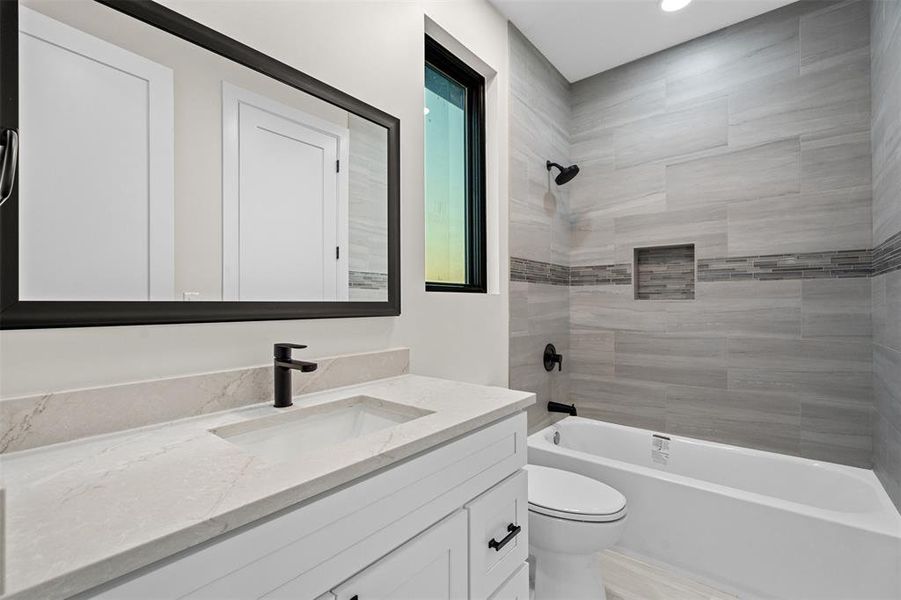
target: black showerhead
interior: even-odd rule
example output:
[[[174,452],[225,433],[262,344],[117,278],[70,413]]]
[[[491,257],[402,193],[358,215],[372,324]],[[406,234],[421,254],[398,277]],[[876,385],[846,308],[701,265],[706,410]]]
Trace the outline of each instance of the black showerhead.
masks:
[[[566,167],[550,161],[547,161],[546,166],[549,172],[553,166],[560,170],[560,173],[554,178],[557,185],[561,186],[572,180],[579,172],[579,168],[577,165],[573,165]]]

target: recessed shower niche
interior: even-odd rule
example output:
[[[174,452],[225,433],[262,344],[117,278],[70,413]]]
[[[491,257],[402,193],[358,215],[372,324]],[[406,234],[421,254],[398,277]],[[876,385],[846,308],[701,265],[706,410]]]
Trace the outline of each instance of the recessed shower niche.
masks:
[[[690,300],[695,298],[695,244],[676,245],[640,248],[634,248],[634,278],[635,300]]]

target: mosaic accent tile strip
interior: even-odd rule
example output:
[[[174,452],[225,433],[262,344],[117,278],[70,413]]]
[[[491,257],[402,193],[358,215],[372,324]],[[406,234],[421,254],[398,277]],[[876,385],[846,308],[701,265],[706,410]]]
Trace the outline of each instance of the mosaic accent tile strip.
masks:
[[[351,270],[349,273],[349,287],[357,289],[369,289],[378,290],[387,289],[388,277],[386,273],[371,272],[365,271],[357,271]]]
[[[520,258],[512,257],[510,265],[511,270],[510,277],[511,281],[516,281],[566,286],[570,285],[570,268],[566,266]]]
[[[642,248],[635,249],[635,262],[637,273],[635,298],[642,300],[687,300],[695,298],[695,251],[694,244],[678,246]]]
[[[631,285],[631,265],[627,263],[619,264],[592,265],[572,267],[527,259],[511,257],[511,269],[510,280],[515,281],[565,286],[616,285]]]
[[[745,280],[776,280],[868,277],[873,273],[872,251],[868,249],[859,250],[751,256],[714,258],[698,260],[698,280],[706,282]]]
[[[901,269],[901,232],[898,232],[879,245],[872,251],[873,275],[879,275]]]
[[[864,278],[901,269],[901,231],[873,249],[708,258],[697,260],[697,281],[705,282],[756,280],[828,279],[833,278]],[[511,256],[511,281],[567,286],[612,285],[632,285],[632,265],[627,263],[570,267]],[[687,285],[678,293],[672,285],[685,274],[672,266],[673,272],[667,273],[658,265],[656,276],[658,294],[667,289],[666,280],[670,280],[669,293],[675,294],[669,297],[689,297]],[[636,295],[640,299],[645,299],[644,295]]]
[[[630,264],[627,263],[617,264],[578,266],[570,268],[570,286],[611,285],[630,285],[632,282],[632,269]]]

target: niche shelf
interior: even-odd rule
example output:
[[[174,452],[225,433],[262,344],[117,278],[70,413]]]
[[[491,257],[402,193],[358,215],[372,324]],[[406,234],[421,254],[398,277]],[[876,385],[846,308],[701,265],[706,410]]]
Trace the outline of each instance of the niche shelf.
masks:
[[[695,296],[695,244],[675,245],[640,248],[634,248],[634,287],[636,300],[692,300]]]

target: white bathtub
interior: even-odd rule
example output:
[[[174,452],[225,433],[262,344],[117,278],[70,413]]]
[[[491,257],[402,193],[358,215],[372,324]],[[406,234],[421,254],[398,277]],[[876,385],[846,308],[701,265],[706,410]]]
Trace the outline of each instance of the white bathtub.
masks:
[[[667,564],[726,586],[746,597],[775,598],[791,600],[895,600],[901,598],[901,518],[872,471],[670,435],[668,460],[660,453],[652,460],[652,431],[576,417],[569,417],[529,437],[528,462],[577,472],[613,486],[627,497],[629,520],[619,548],[628,553]],[[559,445],[554,445],[554,432],[559,432]]]

